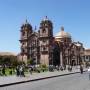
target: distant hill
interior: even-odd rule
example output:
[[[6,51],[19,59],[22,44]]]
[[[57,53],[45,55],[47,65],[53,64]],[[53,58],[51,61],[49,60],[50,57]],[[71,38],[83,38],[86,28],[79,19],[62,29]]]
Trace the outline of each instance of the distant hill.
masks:
[[[4,55],[11,56],[9,55],[16,56],[17,56],[17,54],[10,52],[0,52],[0,56],[6,56]]]

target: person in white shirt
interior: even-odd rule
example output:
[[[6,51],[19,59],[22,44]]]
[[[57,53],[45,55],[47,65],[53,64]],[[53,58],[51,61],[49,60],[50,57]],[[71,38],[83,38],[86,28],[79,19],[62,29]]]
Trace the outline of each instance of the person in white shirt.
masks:
[[[90,67],[88,68],[89,76],[89,81],[90,79]]]

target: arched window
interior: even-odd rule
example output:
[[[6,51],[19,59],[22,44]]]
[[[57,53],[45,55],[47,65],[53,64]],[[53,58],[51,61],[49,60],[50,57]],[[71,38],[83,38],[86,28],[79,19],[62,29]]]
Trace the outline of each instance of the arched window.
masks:
[[[22,53],[26,52],[24,51],[26,50],[22,49]]]
[[[22,32],[22,35],[25,36],[25,32]]]
[[[42,33],[46,33],[46,30],[44,29],[43,28]]]
[[[47,50],[46,49],[46,47],[43,47],[43,51]]]
[[[43,38],[43,43],[45,43],[46,42]]]

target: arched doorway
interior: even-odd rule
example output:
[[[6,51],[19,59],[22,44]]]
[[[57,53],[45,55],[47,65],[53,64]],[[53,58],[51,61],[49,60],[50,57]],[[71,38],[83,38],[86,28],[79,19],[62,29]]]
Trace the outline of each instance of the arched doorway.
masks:
[[[58,65],[59,67],[60,63],[60,50],[58,42],[57,44],[56,42],[53,46],[53,65],[56,65],[54,66]]]
[[[76,65],[75,59],[72,59],[71,65],[74,66]]]

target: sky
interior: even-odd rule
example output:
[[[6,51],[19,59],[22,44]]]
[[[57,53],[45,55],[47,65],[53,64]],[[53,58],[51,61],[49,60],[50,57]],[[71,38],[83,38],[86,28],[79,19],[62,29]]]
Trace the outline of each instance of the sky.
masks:
[[[78,41],[82,42],[85,48],[90,48],[90,39],[89,41],[90,33],[90,0],[0,0],[0,52],[10,52],[17,53],[17,55],[20,51],[20,41],[19,43],[20,37],[20,28],[23,23],[25,23],[26,18],[32,26],[34,30],[35,25],[36,26],[38,31],[39,27],[39,26],[42,19],[46,16],[52,21],[53,25],[53,31],[54,35],[60,31],[60,27],[63,26],[65,31],[70,33],[74,41]]]

